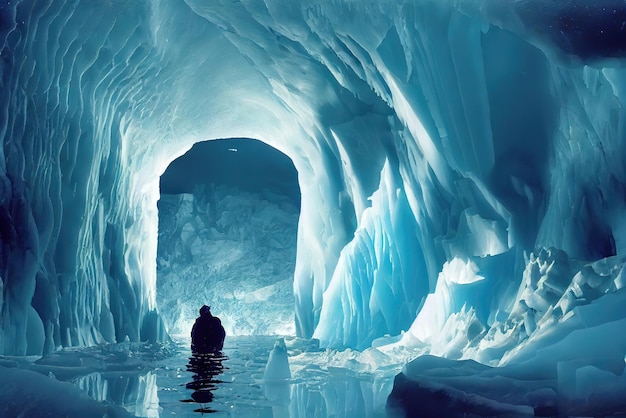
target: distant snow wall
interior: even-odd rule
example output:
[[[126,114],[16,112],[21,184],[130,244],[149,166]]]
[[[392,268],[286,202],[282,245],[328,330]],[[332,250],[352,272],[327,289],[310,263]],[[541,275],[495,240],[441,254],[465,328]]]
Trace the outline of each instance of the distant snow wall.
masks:
[[[625,74],[618,64],[596,60],[621,54],[620,45],[594,57],[561,37],[563,30],[543,31],[559,11],[528,7],[534,2],[515,2],[516,9],[498,1],[307,2],[280,0],[231,2],[226,0],[148,1],[16,0],[0,4],[0,135],[3,145],[0,158],[0,354],[36,354],[64,346],[113,341],[163,338],[155,302],[158,178],[172,160],[201,140],[240,137],[260,139],[288,155],[298,170],[302,199],[294,289],[296,297],[296,325],[299,336],[316,336],[329,346],[366,347],[375,337],[407,331],[447,260],[502,256],[494,292],[482,303],[489,309],[506,309],[509,282],[521,279],[523,250],[544,246],[560,247],[571,256],[589,260],[624,252],[626,233],[624,218],[624,120]]]

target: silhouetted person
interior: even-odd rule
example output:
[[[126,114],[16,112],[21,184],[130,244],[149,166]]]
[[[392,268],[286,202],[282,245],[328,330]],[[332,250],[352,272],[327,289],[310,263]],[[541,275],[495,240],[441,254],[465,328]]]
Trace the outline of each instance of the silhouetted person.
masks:
[[[191,333],[192,343],[191,348],[193,353],[212,353],[221,351],[223,347],[225,336],[225,331],[219,318],[212,315],[209,306],[203,305],[200,309],[200,317],[197,318],[193,326]]]

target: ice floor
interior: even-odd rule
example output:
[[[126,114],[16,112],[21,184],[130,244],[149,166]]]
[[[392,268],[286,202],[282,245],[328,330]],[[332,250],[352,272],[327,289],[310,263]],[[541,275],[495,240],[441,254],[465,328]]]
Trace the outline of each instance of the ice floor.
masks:
[[[385,402],[392,388],[394,376],[399,372],[401,365],[374,366],[376,360],[363,353],[348,351],[340,352],[320,350],[315,341],[285,337],[292,379],[267,383],[263,378],[269,354],[277,338],[272,336],[228,337],[221,357],[202,359],[192,357],[187,342],[182,341],[168,346],[121,344],[79,350],[65,349],[28,367],[61,380],[72,382],[96,400],[120,406],[136,417],[196,417],[211,413],[212,417],[385,417]]]

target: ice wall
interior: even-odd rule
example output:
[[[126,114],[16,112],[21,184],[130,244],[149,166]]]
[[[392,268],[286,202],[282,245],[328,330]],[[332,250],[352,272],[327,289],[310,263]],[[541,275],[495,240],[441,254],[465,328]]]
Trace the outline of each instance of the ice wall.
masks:
[[[132,249],[136,239],[129,227],[141,202],[129,198],[133,178],[127,174],[130,162],[124,142],[125,129],[123,102],[128,106],[128,84],[154,71],[140,65],[129,71],[126,64],[129,59],[145,57],[138,45],[143,31],[131,22],[148,9],[139,5],[114,19],[98,18],[110,14],[110,3],[86,7],[58,2],[2,2],[0,35],[2,50],[0,107],[3,115],[0,130],[3,145],[1,162],[2,194],[2,278],[3,286],[0,343],[0,351],[10,354],[37,354],[62,345],[81,345],[139,337],[143,318],[156,307],[150,291],[152,274],[140,274],[135,265],[143,263],[144,257]]]
[[[157,301],[163,320],[170,335],[189,339],[193,322],[198,315],[198,308],[209,303],[213,314],[219,316],[228,335],[295,335],[293,284],[293,274],[295,265],[298,210],[285,196],[261,191],[252,193],[226,186],[211,187],[197,187],[195,194],[161,195],[159,202],[159,245],[157,255]]]
[[[562,15],[578,19],[575,1],[561,3],[481,1],[326,2],[165,0],[118,2],[20,0],[3,3],[0,36],[2,175],[2,350],[7,353],[42,352],[55,346],[154,337],[155,279],[158,178],[169,162],[200,140],[235,137],[257,138],[288,154],[298,170],[302,199],[295,278],[297,333],[320,338],[325,345],[364,347],[375,337],[408,329],[430,290],[434,291],[445,263],[457,259],[489,283],[475,302],[484,322],[510,306],[524,267],[523,250],[554,245],[573,257],[591,260],[624,252],[624,69],[607,59],[624,53],[623,46],[586,35],[605,26],[619,36],[623,8],[608,16],[598,7],[585,31],[561,22]],[[472,296],[460,292],[451,314]]]

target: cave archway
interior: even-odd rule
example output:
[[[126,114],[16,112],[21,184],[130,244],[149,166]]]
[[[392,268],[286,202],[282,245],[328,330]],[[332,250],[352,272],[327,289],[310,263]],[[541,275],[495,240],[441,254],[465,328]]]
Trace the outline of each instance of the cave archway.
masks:
[[[204,141],[195,144],[187,153],[173,161],[160,178],[159,223],[159,236],[157,256],[157,304],[169,333],[174,336],[186,337],[200,305],[210,304],[214,313],[220,316],[229,335],[295,335],[293,280],[296,257],[297,228],[300,209],[300,192],[297,172],[291,159],[271,146],[254,139],[237,138]]]

